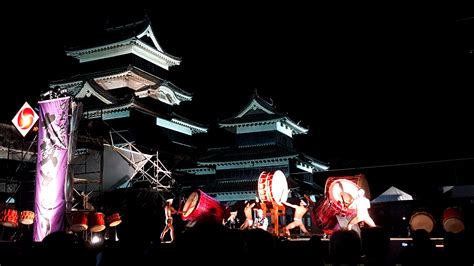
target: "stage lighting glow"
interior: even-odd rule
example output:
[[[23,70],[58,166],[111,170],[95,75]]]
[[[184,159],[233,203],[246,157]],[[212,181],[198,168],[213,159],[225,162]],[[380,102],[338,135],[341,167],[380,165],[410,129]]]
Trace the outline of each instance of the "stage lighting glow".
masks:
[[[93,244],[97,244],[101,242],[101,238],[98,236],[96,235],[92,237],[91,242]]]

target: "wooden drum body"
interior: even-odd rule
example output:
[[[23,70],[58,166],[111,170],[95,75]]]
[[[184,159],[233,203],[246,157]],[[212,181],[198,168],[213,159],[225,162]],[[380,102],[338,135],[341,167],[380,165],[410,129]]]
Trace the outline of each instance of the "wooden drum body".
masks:
[[[0,222],[3,226],[8,227],[17,227],[18,225],[18,211],[10,208],[5,208],[0,214]]]
[[[80,232],[84,231],[88,229],[88,212],[72,212],[71,215],[71,224],[70,229],[74,232]]]
[[[33,211],[25,210],[20,213],[20,217],[19,222],[22,224],[26,225],[30,225],[34,223],[35,213]]]
[[[100,232],[106,228],[104,217],[105,219],[104,213],[98,212],[94,212],[89,214],[89,230],[92,232]]]
[[[224,215],[224,210],[219,201],[218,201],[201,191],[202,190],[197,190],[192,192],[185,203],[182,212],[182,219],[185,221],[196,221],[206,216],[211,216],[218,222],[222,222]]]

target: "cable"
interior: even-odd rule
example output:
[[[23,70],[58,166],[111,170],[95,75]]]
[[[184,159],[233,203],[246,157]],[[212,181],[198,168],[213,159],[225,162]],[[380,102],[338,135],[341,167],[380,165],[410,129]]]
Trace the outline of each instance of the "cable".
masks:
[[[441,163],[459,161],[464,161],[473,160],[474,162],[474,157],[470,157],[468,158],[448,159],[444,160],[424,161],[419,162],[403,163],[393,164],[377,165],[369,166],[355,167],[349,168],[331,169],[326,171],[320,172],[322,173],[339,171],[354,170],[369,169],[378,168],[393,167],[404,166],[419,165],[424,164]]]

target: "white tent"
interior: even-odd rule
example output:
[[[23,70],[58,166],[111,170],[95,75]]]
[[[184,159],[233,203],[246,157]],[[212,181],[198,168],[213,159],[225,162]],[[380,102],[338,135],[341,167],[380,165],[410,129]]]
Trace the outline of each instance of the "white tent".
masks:
[[[413,200],[413,197],[409,194],[393,186],[392,186],[384,192],[377,197],[371,201],[371,203],[375,203],[388,202],[398,201]]]
[[[103,151],[103,158],[101,158],[101,151],[98,151],[90,149],[85,153],[76,157],[72,162],[72,168],[74,172],[75,182],[80,184],[84,182],[88,184],[88,190],[99,190],[100,185],[101,172],[102,170],[102,189],[105,191],[110,191],[119,187],[126,187],[131,179],[135,176],[144,165],[151,159],[152,155],[145,154],[105,144]],[[101,170],[102,161],[103,159],[103,166]]]
[[[457,186],[443,186],[441,189],[443,194],[447,195],[452,198],[453,198],[474,197],[474,185],[461,185]]]

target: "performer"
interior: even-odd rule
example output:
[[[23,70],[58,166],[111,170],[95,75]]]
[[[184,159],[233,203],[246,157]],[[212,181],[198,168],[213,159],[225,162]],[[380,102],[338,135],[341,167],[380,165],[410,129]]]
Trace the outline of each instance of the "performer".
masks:
[[[164,207],[165,215],[165,223],[166,223],[165,227],[160,236],[161,241],[162,243],[165,236],[165,234],[169,231],[170,231],[171,243],[174,239],[174,232],[173,219],[172,215],[178,213],[172,206],[173,200],[172,198],[167,200]]]
[[[244,212],[246,219],[242,225],[241,224],[240,230],[249,229],[247,228],[252,227],[253,223],[252,209],[255,205],[255,203],[250,204],[248,201],[247,204],[245,208],[244,207]]]
[[[254,225],[254,228],[257,228],[262,229],[266,231],[268,227],[268,221],[267,216],[266,218],[262,209],[257,209],[257,214]]]
[[[237,225],[239,221],[239,219],[237,217],[237,212],[239,211],[232,211],[234,212],[230,212],[230,214],[229,218],[225,221],[224,225],[227,227],[231,229],[237,229]]]
[[[364,222],[371,227],[375,227],[376,226],[374,222],[370,216],[369,215],[368,210],[370,207],[370,202],[365,196],[365,190],[361,188],[358,191],[358,197],[354,199],[350,205],[348,207],[350,210],[351,208],[356,210],[356,214],[349,222],[347,226],[347,230],[351,230],[353,225],[358,223],[360,222]]]
[[[290,232],[289,230],[294,228],[298,226],[305,235],[310,235],[302,221],[302,219],[305,214],[308,210],[307,204],[302,200],[300,200],[300,204],[298,205],[291,204],[287,202],[283,202],[283,205],[284,204],[295,209],[294,214],[293,222],[289,223],[285,228],[286,233],[289,237]]]

